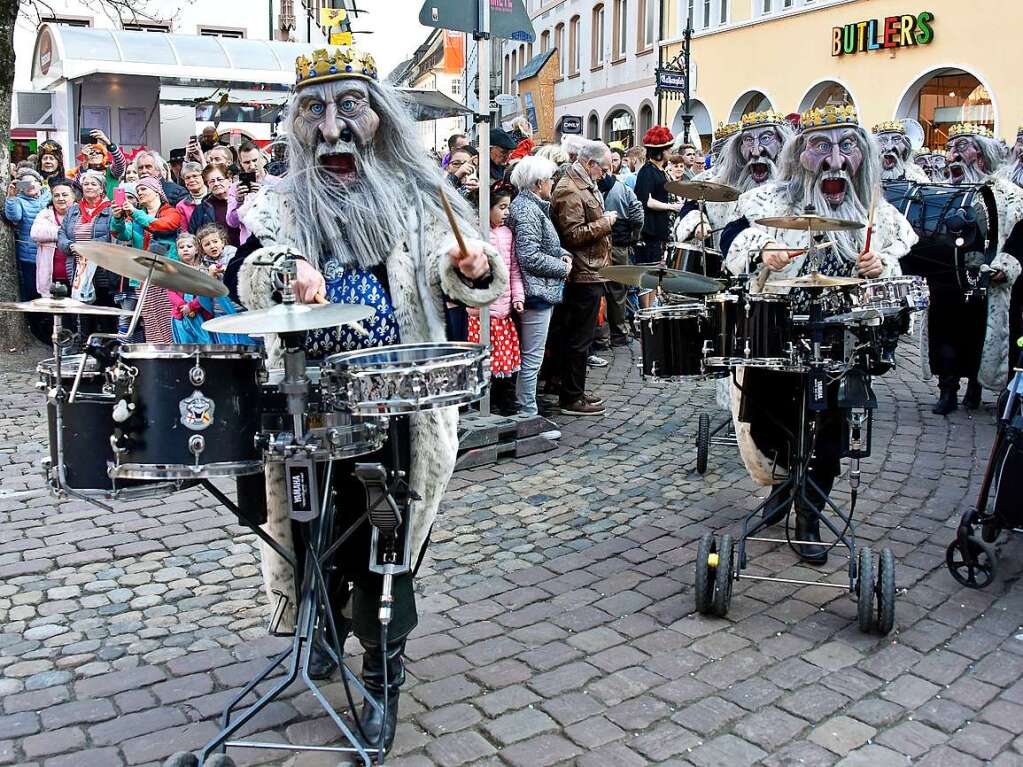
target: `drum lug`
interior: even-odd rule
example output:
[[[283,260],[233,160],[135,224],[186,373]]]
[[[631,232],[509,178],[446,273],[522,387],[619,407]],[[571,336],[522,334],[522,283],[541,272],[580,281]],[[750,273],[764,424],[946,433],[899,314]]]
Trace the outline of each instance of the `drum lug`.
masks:
[[[196,434],[190,437],[188,441],[188,448],[190,453],[195,457],[197,466],[200,456],[205,448],[205,439],[202,435]]]
[[[205,370],[199,365],[198,358],[195,364],[189,371],[189,380],[192,385],[196,387],[199,387],[203,385],[205,381]]]

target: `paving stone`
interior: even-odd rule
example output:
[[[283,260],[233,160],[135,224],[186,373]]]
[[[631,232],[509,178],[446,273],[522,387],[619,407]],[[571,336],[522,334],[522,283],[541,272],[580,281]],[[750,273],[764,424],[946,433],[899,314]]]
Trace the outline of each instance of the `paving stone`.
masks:
[[[506,714],[492,721],[484,723],[483,727],[493,740],[503,746],[546,732],[557,729],[556,722],[540,710],[528,707],[511,713]]]
[[[489,755],[496,753],[496,749],[475,731],[470,730],[441,736],[426,745],[426,750],[438,766],[445,767],[456,767],[460,765],[473,763]]]
[[[736,765],[753,765],[762,760],[767,754],[763,750],[732,735],[722,735],[701,745],[687,755],[687,759],[699,767],[710,767],[723,764]]]
[[[821,724],[810,733],[809,740],[841,756],[845,756],[851,751],[861,746],[875,736],[876,730],[872,727],[845,716],[837,716]]]
[[[570,759],[580,754],[581,750],[570,741],[558,735],[552,734],[544,734],[506,747],[500,751],[500,757],[513,767],[547,767]]]
[[[877,742],[899,752],[911,757],[919,757],[926,753],[936,746],[945,742],[947,738],[943,733],[920,722],[912,721],[906,721],[884,732],[877,737]]]
[[[954,735],[949,745],[954,748],[982,759],[992,759],[1013,738],[1011,734],[999,728],[979,722],[971,722]]]

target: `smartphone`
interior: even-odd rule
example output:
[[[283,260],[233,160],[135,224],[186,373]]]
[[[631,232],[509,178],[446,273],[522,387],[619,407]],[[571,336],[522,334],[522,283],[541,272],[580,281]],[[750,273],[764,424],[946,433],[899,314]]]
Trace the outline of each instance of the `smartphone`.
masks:
[[[246,184],[250,185],[255,184],[257,179],[255,172],[247,172],[243,171],[238,174],[238,178],[240,182]]]
[[[97,141],[92,137],[90,129],[81,129],[79,138],[81,144],[93,144]]]
[[[122,207],[125,205],[126,199],[126,192],[123,188],[117,187],[119,188],[115,188],[114,193],[113,201],[115,206]]]

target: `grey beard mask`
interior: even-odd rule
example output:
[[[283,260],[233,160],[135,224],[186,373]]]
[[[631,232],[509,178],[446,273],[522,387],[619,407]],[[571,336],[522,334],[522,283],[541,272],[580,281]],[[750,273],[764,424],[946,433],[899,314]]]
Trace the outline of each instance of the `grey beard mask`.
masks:
[[[891,169],[885,169],[882,159],[881,172],[881,177],[883,181],[893,181],[902,180],[905,176],[907,159],[900,153],[894,154],[895,159],[895,163]]]

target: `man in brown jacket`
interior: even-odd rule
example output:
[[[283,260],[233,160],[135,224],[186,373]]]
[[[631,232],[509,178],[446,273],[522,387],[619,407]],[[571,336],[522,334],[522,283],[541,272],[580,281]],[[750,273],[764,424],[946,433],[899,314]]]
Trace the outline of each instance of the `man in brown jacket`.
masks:
[[[559,181],[552,195],[551,217],[560,236],[562,246],[573,255],[572,268],[565,287],[563,302],[557,308],[557,332],[552,340],[556,359],[560,361],[561,375],[560,407],[563,413],[571,415],[602,415],[604,411],[603,399],[585,393],[588,350],[593,340],[604,283],[597,271],[611,264],[611,230],[618,213],[605,212],[602,196],[595,183],[611,170],[611,151],[605,143],[587,140],[581,147],[576,160]]]

